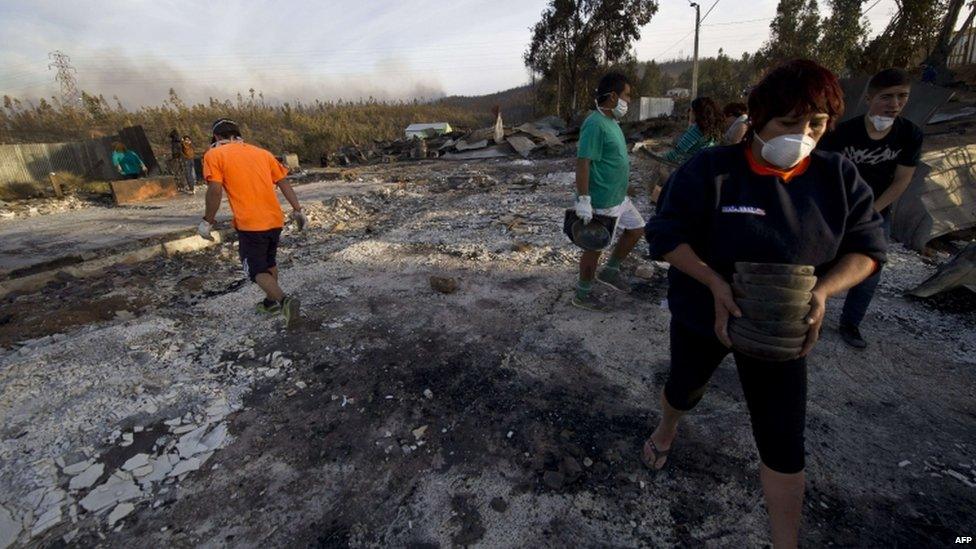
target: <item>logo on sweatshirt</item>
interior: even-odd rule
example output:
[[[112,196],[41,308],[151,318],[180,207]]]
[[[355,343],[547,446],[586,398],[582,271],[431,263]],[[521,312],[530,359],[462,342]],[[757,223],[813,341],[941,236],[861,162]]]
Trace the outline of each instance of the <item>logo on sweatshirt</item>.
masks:
[[[721,208],[722,213],[743,214],[761,216],[765,216],[766,212],[761,208],[750,206],[724,206]]]

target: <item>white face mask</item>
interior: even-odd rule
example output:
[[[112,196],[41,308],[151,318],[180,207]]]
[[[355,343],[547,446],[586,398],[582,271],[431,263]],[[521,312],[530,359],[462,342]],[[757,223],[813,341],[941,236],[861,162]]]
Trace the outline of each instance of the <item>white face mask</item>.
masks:
[[[763,145],[761,154],[764,159],[780,169],[788,169],[794,167],[811,154],[816,145],[816,141],[804,134],[788,134],[778,136],[766,142],[761,139],[757,133],[754,137]]]
[[[611,111],[614,117],[617,119],[623,118],[627,114],[629,106],[627,102],[620,98],[618,98],[617,104]],[[599,105],[599,101],[595,99],[595,105],[599,111],[607,110]]]
[[[885,131],[893,125],[895,118],[891,117],[882,116],[876,115],[869,115],[868,118],[877,131]]]

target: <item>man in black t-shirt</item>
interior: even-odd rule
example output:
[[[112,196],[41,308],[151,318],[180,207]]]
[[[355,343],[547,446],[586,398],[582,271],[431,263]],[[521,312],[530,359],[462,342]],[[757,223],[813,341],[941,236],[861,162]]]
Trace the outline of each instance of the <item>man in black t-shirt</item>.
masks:
[[[898,200],[911,182],[920,157],[923,134],[919,127],[900,115],[908,100],[912,82],[906,72],[897,69],[886,69],[873,76],[868,85],[867,95],[868,111],[864,116],[854,118],[841,124],[820,142],[819,149],[839,152],[855,163],[861,176],[873,190],[875,207],[883,216],[886,237],[890,238],[890,206]],[[860,333],[859,326],[866,313],[880,279],[880,271],[848,291],[839,327],[843,341],[856,348],[865,348],[867,344]]]

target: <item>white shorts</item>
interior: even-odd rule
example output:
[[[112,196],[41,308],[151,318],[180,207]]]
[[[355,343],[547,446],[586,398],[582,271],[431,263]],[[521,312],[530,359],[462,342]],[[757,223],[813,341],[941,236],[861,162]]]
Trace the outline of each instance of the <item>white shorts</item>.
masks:
[[[616,228],[627,230],[641,229],[645,226],[645,222],[637,208],[632,202],[629,197],[625,197],[622,203],[612,208],[600,209],[594,209],[594,214],[604,215],[618,218]]]

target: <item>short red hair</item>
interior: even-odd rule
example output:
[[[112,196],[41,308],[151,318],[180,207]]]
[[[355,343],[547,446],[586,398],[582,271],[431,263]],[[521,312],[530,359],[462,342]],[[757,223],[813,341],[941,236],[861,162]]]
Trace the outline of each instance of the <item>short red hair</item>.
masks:
[[[812,113],[825,113],[831,116],[827,127],[831,128],[844,112],[844,94],[837,78],[830,70],[810,60],[798,59],[783,63],[770,71],[763,78],[751,91],[748,101],[748,108],[753,130],[758,133],[771,119],[794,113],[801,116]]]

